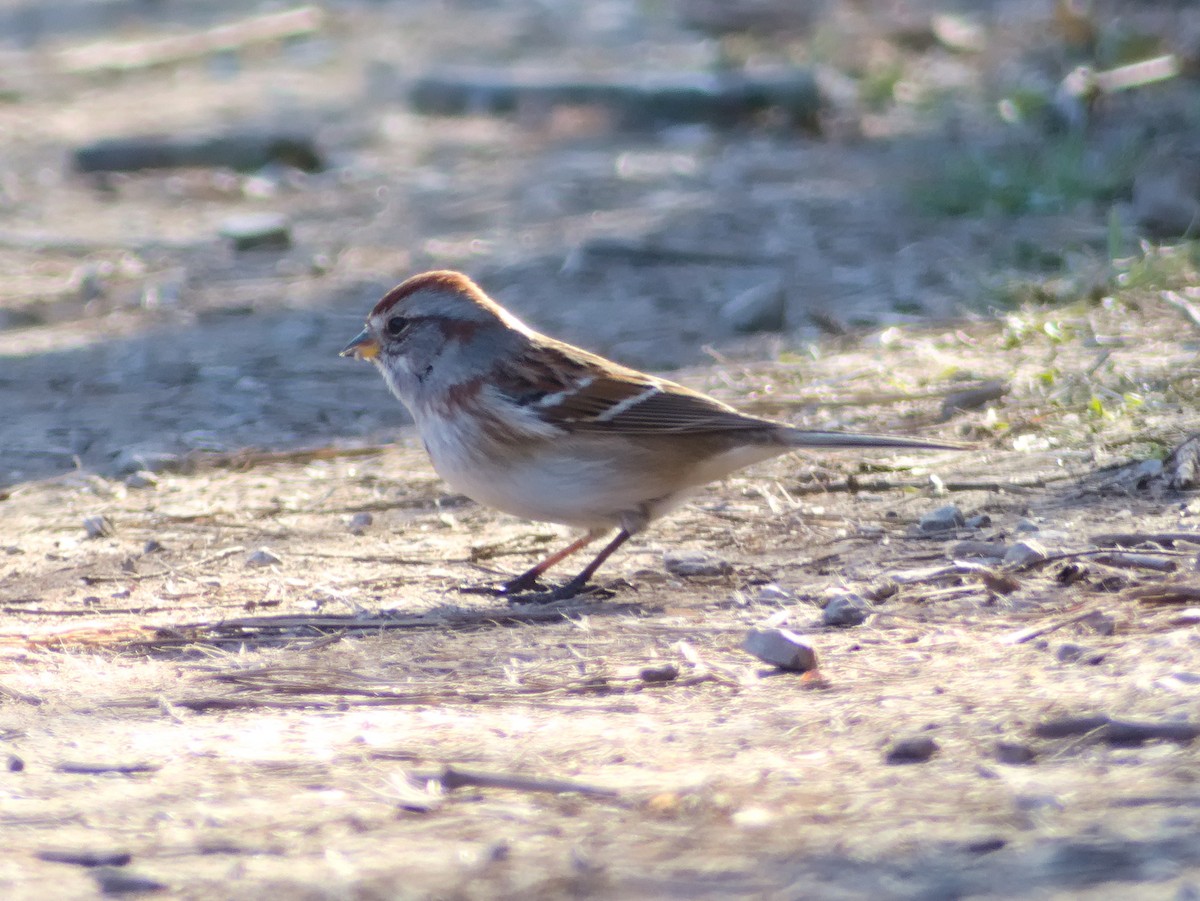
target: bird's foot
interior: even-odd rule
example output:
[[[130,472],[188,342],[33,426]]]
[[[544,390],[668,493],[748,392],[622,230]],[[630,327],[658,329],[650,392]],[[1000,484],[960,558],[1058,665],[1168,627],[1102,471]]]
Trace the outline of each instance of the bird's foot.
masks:
[[[523,575],[498,585],[485,585],[473,584],[459,586],[458,590],[462,593],[506,598],[510,604],[543,604],[580,598],[601,599],[611,597],[614,593],[611,589],[576,579],[555,587],[549,587],[537,579]]]
[[[533,592],[543,592],[547,589],[544,584],[540,582],[536,574],[528,572],[502,583],[497,592],[502,595],[510,596]]]
[[[606,588],[575,579],[554,588],[546,590],[520,591],[516,592],[504,591],[510,605],[525,604],[545,604],[568,600],[585,598],[592,599],[601,599],[611,597],[614,593]]]

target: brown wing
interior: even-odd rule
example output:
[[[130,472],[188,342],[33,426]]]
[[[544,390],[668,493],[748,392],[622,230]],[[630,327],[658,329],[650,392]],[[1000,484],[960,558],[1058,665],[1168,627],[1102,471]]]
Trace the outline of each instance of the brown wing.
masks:
[[[550,341],[539,346],[536,354],[526,354],[501,371],[493,385],[503,396],[535,412],[541,420],[569,431],[601,431],[624,434],[703,433],[770,428],[776,424],[740,413],[729,406],[683,386],[620,366],[566,344]]]

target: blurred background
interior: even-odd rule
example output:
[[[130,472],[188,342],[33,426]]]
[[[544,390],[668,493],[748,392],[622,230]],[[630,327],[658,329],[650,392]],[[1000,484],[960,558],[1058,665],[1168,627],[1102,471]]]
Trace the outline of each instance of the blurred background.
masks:
[[[1015,307],[1100,297],[1144,242],[1185,242],[1200,225],[1200,14],[1191,0],[564,0],[349,2],[301,5],[163,0],[0,0],[0,485],[87,467],[112,476],[176,466],[190,454],[385,441],[406,421],[373,370],[336,357],[382,291],[408,275],[432,267],[461,268],[539,329],[660,372],[720,359],[799,359],[828,343],[911,322],[993,316]]]

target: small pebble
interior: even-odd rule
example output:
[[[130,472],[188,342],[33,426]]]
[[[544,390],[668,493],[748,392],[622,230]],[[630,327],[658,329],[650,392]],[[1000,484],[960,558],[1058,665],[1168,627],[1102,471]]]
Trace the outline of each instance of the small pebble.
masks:
[[[1023,533],[1031,533],[1040,531],[1040,526],[1031,520],[1027,519],[1022,519],[1015,527],[1015,531]]]
[[[664,567],[670,574],[681,577],[695,577],[727,575],[733,571],[732,565],[727,561],[706,553],[694,551],[669,551],[664,556]]]
[[[1027,765],[1032,763],[1036,760],[1037,754],[1031,747],[1022,743],[1001,740],[995,744],[995,757],[998,762],[1010,765]]]
[[[260,548],[251,554],[246,561],[246,566],[262,567],[280,564],[282,559],[266,548]]]
[[[665,664],[658,666],[650,666],[642,668],[639,672],[640,680],[646,683],[662,683],[674,681],[679,675],[679,668],[673,664]]]
[[[1013,593],[1021,587],[1021,582],[1010,573],[1000,572],[984,569],[979,574],[986,588],[995,594],[1006,595]]]
[[[1116,622],[1113,616],[1099,611],[1095,611],[1080,621],[1081,625],[1085,625],[1100,636],[1109,636],[1113,635],[1116,629]]]
[[[885,762],[892,765],[915,763],[922,763],[931,759],[938,750],[938,744],[931,738],[927,736],[916,736],[894,740],[888,750],[885,757]]]
[[[146,451],[135,448],[128,448],[118,453],[115,458],[112,467],[115,472],[120,475],[130,475],[141,471],[154,472],[160,472],[166,470],[175,470],[181,468],[182,460],[179,455],[165,452]]]
[[[272,213],[255,213],[240,215],[228,218],[222,224],[220,230],[222,236],[230,239],[236,251],[245,251],[256,249],[287,249],[291,244],[290,228],[286,217]]]
[[[350,533],[357,536],[363,534],[373,522],[373,516],[368,512],[358,512],[350,519],[347,527]]]
[[[990,516],[986,514],[977,514],[965,519],[965,527],[975,529],[985,528],[991,525],[992,521]]]
[[[842,594],[832,598],[825,607],[822,618],[824,625],[831,626],[850,627],[860,625],[869,617],[872,611],[870,603],[865,599],[856,594]]]
[[[919,521],[918,526],[921,532],[930,533],[950,530],[965,525],[965,519],[960,509],[955,505],[947,505],[925,514]]]
[[[817,665],[817,655],[811,645],[800,636],[788,630],[782,629],[760,630],[755,629],[748,632],[743,643],[743,649],[760,660],[788,671],[803,672],[815,669]]]
[[[86,517],[83,521],[83,526],[89,538],[94,539],[112,535],[115,531],[114,525],[108,517],[100,515]]]
[[[1045,560],[1048,556],[1048,552],[1042,544],[1034,539],[1025,539],[1011,545],[1006,552],[1003,559],[1003,563],[1008,566],[1021,567]]]
[[[1081,663],[1087,665],[1097,665],[1104,660],[1105,654],[1083,645],[1067,642],[1063,642],[1056,646],[1054,653],[1056,659],[1063,663]]]
[[[987,837],[970,842],[965,846],[967,851],[978,854],[983,854],[995,852],[1003,848],[1007,845],[1007,840],[1000,837]]]
[[[793,596],[788,592],[775,583],[769,583],[760,587],[757,593],[755,600],[760,603],[783,603],[793,600]]]
[[[160,552],[165,550],[165,546],[155,539],[150,539],[143,545],[143,554],[148,554]]]
[[[128,488],[139,489],[156,487],[159,480],[155,474],[147,470],[139,470],[125,477],[124,483]]]
[[[764,829],[770,827],[778,817],[778,812],[761,807],[747,807],[734,812],[730,818],[733,825],[746,829]]]
[[[7,756],[6,766],[9,772],[22,772],[25,768],[25,763],[22,758],[14,754],[11,754]]]

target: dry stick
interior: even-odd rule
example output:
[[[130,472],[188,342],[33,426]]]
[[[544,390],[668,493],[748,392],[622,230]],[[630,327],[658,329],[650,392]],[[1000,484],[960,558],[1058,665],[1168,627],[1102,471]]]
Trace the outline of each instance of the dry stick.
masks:
[[[1126,547],[1134,547],[1145,543],[1170,544],[1179,541],[1196,545],[1200,545],[1200,532],[1152,532],[1150,533],[1104,533],[1092,536],[1090,540],[1094,545]]]
[[[464,787],[496,788],[532,792],[561,793],[577,793],[597,797],[616,798],[620,797],[618,791],[565,780],[543,779],[506,774],[493,774],[461,770],[447,765],[440,775],[433,778],[440,782],[445,789],[449,791]]]
[[[138,41],[106,41],[64,50],[56,54],[56,69],[69,74],[90,74],[100,72],[121,72],[180,62],[261,43],[310,35],[319,30],[324,21],[324,13],[314,5],[244,19],[189,34]]]
[[[3,606],[0,610],[7,614],[18,614],[28,616],[48,616],[61,617],[84,616],[94,616],[99,612],[94,609],[48,609],[40,608],[34,609],[23,607]]]
[[[866,481],[851,477],[837,481],[788,488],[790,494],[799,495],[834,493],[880,492],[907,489],[924,489],[929,487],[928,479],[899,481],[883,479]],[[944,490],[953,492],[974,491],[1026,491],[1044,487],[1053,482],[1071,479],[1074,475],[1065,474],[1024,480],[1002,481],[948,481],[943,483]]]
[[[1164,605],[1191,603],[1200,599],[1200,587],[1189,585],[1156,584],[1130,588],[1121,594],[1123,599],[1151,605]]]
[[[172,628],[173,635],[131,643],[138,647],[173,647],[190,644],[279,640],[291,641],[304,636],[286,634],[288,630],[307,629],[318,631],[327,629],[353,633],[399,629],[464,628],[529,624],[566,619],[571,610],[538,604],[517,606],[503,612],[486,612],[436,617],[420,616],[359,618],[339,615],[304,615],[269,617],[251,617],[214,623],[206,622],[180,625]],[[621,609],[632,611],[637,609],[636,605],[622,605]]]
[[[124,866],[131,862],[132,856],[131,852],[117,851],[97,851],[82,849],[78,850],[57,848],[37,850],[34,855],[38,859],[49,862],[70,864],[86,867],[112,866],[117,867]]]
[[[1070,625],[1081,622],[1094,615],[1095,611],[1089,610],[1066,619],[1042,626],[1029,628],[1002,636],[1000,640],[1002,644],[1022,644],[1040,636],[1051,633]]]
[[[63,762],[54,767],[58,772],[83,775],[115,773],[128,775],[155,772],[161,769],[160,765],[142,762],[131,764],[114,764],[71,762]]]
[[[1178,568],[1173,560],[1156,558],[1166,554],[1134,553],[1113,552],[1102,555],[1096,555],[1093,559],[1098,563],[1116,568],[1133,569],[1143,569],[1161,572],[1173,572]],[[1176,555],[1194,556],[1194,554],[1185,552],[1176,552]]]
[[[43,703],[43,699],[0,684],[0,697],[2,697],[23,702],[32,706],[39,706]]]
[[[1186,298],[1177,292],[1168,290],[1160,293],[1161,299],[1169,305],[1182,312],[1193,326],[1200,329],[1200,310]]]
[[[1067,552],[1053,554],[1041,559],[1033,560],[1017,565],[1009,566],[1004,569],[1008,572],[1021,572],[1045,566],[1052,563],[1070,559],[1094,557],[1116,556],[1111,549],[1093,549],[1081,551]],[[1142,555],[1124,555],[1128,556],[1143,556],[1186,557],[1190,558],[1195,556],[1194,552],[1168,550],[1147,552]]]

